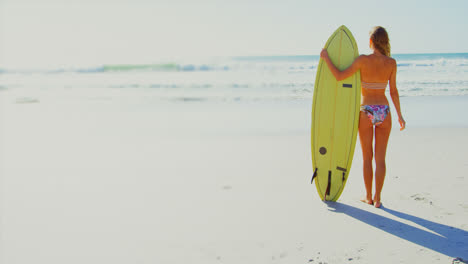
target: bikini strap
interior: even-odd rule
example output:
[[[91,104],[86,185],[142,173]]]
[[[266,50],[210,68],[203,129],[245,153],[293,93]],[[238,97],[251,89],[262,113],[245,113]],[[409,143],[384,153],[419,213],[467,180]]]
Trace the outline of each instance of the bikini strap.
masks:
[[[387,83],[377,83],[367,82],[361,81],[362,88],[369,89],[385,89],[387,87]]]

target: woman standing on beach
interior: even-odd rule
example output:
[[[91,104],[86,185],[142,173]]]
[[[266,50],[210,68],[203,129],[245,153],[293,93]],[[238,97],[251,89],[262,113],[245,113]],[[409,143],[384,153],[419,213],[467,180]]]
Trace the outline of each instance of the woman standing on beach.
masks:
[[[330,59],[326,50],[322,50],[320,56],[325,61],[332,73],[338,81],[346,79],[360,69],[362,86],[361,93],[361,108],[359,126],[359,136],[361,144],[363,156],[363,173],[366,192],[366,197],[360,201],[373,205],[378,208],[381,206],[381,192],[383,187],[386,171],[386,165],[385,160],[387,145],[392,125],[389,103],[385,95],[387,84],[389,84],[391,97],[397,112],[400,125],[400,131],[404,129],[406,124],[401,114],[398,90],[396,86],[396,81],[397,65],[395,60],[390,57],[390,45],[388,35],[386,31],[383,27],[374,27],[370,33],[370,47],[374,50],[372,54],[359,56],[352,64],[352,65],[343,71],[339,71],[333,64]],[[376,165],[375,174],[375,196],[372,195],[373,179],[373,168],[372,163],[374,157]],[[373,150],[374,133],[375,135],[375,154]]]

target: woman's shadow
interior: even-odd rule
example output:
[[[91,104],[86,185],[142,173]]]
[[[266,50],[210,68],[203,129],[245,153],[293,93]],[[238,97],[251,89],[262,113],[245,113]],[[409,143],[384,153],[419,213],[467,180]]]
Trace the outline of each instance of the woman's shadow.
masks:
[[[468,258],[468,232],[464,230],[430,221],[404,213],[392,210],[382,206],[381,209],[386,212],[399,218],[412,222],[431,231],[428,231],[376,214],[348,205],[342,203],[332,202],[326,202],[331,211],[338,213],[342,213],[395,236],[453,258],[460,258],[464,263]]]

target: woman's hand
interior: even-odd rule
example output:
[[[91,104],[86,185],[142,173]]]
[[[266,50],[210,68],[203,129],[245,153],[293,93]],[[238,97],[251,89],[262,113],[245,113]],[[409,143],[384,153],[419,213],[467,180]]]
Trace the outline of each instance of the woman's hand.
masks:
[[[328,58],[328,53],[326,49],[322,49],[321,54],[320,52],[320,57],[324,59],[327,58]]]
[[[406,123],[404,119],[402,118],[404,117],[400,117],[399,119],[400,127],[400,131],[404,130],[406,126]]]

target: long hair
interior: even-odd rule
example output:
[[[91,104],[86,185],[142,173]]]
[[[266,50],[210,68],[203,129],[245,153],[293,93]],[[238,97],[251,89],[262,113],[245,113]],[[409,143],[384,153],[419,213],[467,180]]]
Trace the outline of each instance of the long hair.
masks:
[[[384,55],[389,56],[391,55],[391,48],[389,39],[387,31],[383,27],[379,26],[375,26],[370,32],[370,38],[372,41],[374,48]]]

